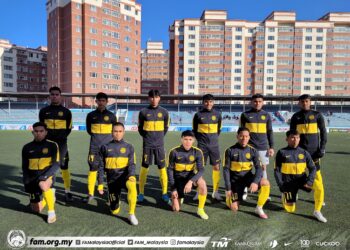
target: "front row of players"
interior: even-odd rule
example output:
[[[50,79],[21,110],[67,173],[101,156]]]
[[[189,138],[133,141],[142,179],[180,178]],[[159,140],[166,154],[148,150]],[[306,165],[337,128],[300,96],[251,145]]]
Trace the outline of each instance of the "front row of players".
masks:
[[[55,200],[55,192],[52,187],[54,175],[59,168],[59,151],[56,143],[46,139],[47,128],[45,123],[38,122],[33,125],[33,132],[34,140],[23,147],[22,154],[22,166],[25,191],[30,194],[30,204],[33,211],[40,213],[47,204],[48,210],[47,223],[53,223],[57,220],[54,208]],[[226,149],[224,157],[223,168],[226,193],[226,205],[233,211],[237,211],[246,186],[252,192],[259,191],[257,204],[255,212],[262,219],[269,218],[262,209],[269,196],[270,190],[270,183],[263,175],[258,153],[254,148],[248,145],[250,137],[249,129],[241,127],[237,133],[237,143]],[[297,194],[299,189],[309,192],[314,191],[315,206],[314,215],[320,222],[328,222],[319,209],[322,205],[318,204],[323,192],[315,182],[316,168],[311,156],[307,151],[299,147],[300,136],[298,131],[291,130],[286,133],[286,139],[288,146],[278,151],[275,164],[275,178],[281,192],[283,206],[286,211],[291,213],[295,211],[296,207]],[[135,215],[137,196],[135,168],[135,154],[133,146],[124,140],[125,129],[123,123],[115,122],[112,126],[112,140],[100,148],[99,155],[102,161],[102,166],[107,178],[110,208],[113,215],[120,214],[120,195],[123,188],[127,190],[127,198],[129,206],[129,220],[132,225],[137,225],[138,221]],[[204,159],[202,151],[194,146],[195,136],[192,131],[188,130],[181,133],[181,145],[172,149],[169,154],[169,163],[167,171],[171,195],[171,204],[173,211],[180,211],[180,207],[183,202],[184,194],[192,192],[193,187],[197,188],[198,194],[198,208],[197,213],[199,217],[206,220],[208,216],[204,210],[207,193],[207,186],[203,177],[204,169],[203,163]]]

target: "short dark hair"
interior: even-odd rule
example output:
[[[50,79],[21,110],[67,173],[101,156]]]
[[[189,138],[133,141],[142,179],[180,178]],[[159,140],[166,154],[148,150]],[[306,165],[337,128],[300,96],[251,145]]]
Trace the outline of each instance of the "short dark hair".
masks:
[[[157,89],[153,89],[148,92],[148,97],[160,97],[160,93]]]
[[[264,99],[264,96],[261,94],[254,94],[253,96],[252,94],[251,100],[258,99],[259,98]]]
[[[239,127],[237,131],[237,134],[239,134],[244,131],[248,131],[250,134],[250,130],[248,128],[244,127]]]
[[[300,134],[297,130],[291,129],[293,130],[289,130],[286,132],[286,136],[289,137],[291,135],[300,135]]]
[[[52,86],[51,88],[50,86],[49,93],[51,93],[51,91],[59,91],[60,95],[61,93],[61,89],[57,86]]]
[[[191,130],[186,130],[182,132],[181,137],[186,137],[190,136],[191,137],[195,137],[195,135],[193,131]]]
[[[45,130],[47,130],[47,125],[43,122],[36,122],[32,125],[33,129],[37,127],[44,127]]]
[[[108,98],[107,94],[103,93],[104,92],[99,92],[98,94],[97,92],[96,99],[97,100],[104,99],[108,100]]]
[[[213,95],[211,94],[205,94],[207,95],[203,95],[202,100],[202,102],[210,100],[208,101],[212,100],[215,100]]]
[[[125,130],[125,127],[123,123],[121,122],[114,122],[112,125],[112,127],[119,126],[123,127]]]
[[[311,100],[311,96],[308,94],[304,94],[298,97],[298,101],[309,99]]]

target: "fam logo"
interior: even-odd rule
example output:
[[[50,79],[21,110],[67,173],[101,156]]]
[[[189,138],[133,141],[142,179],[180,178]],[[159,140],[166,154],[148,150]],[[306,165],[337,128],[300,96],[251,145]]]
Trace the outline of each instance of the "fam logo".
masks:
[[[21,230],[12,230],[8,233],[7,240],[8,244],[11,248],[16,249],[24,247],[26,241],[26,237],[24,232]]]
[[[212,247],[225,248],[227,248],[228,247],[228,243],[232,240],[229,238],[223,237],[218,241],[211,241]]]

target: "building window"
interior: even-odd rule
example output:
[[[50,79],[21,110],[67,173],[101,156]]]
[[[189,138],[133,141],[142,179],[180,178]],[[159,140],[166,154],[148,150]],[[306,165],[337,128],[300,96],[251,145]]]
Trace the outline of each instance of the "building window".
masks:
[[[270,41],[275,40],[275,37],[273,36],[268,36],[268,40]]]
[[[131,6],[127,5],[124,5],[124,9],[130,11],[131,11]]]
[[[312,41],[312,36],[306,36],[305,39],[307,41]]]
[[[304,90],[310,90],[310,86],[304,86]]]
[[[94,12],[98,11],[97,10],[96,6],[92,5],[90,5],[90,11]]]
[[[197,28],[194,26],[189,26],[188,29],[192,31],[193,31]]]
[[[273,80],[273,77],[267,77],[267,82],[273,82],[274,78]]]
[[[90,77],[93,78],[97,78],[98,74],[95,72],[90,72]]]
[[[93,34],[97,34],[97,29],[95,28],[90,28],[90,33]]]

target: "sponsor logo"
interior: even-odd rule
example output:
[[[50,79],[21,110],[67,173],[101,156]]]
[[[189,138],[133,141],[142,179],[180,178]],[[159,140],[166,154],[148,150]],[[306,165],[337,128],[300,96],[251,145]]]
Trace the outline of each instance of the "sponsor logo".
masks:
[[[301,247],[305,247],[303,248],[309,247],[311,243],[310,240],[300,240],[300,243]]]
[[[262,244],[261,242],[251,241],[247,241],[237,242],[237,241],[234,243],[236,247],[245,247],[256,248],[261,246]]]
[[[228,246],[228,244],[231,240],[231,239],[224,237],[223,237],[218,241],[211,241],[212,247],[225,248],[229,247]]]
[[[9,246],[14,249],[22,248],[25,245],[26,239],[25,233],[21,230],[12,230],[8,233],[7,237],[7,241]]]
[[[274,241],[271,241],[269,245],[272,249],[277,247],[278,243],[277,240],[272,240]]]
[[[287,242],[289,243],[284,243],[284,246],[288,246],[294,243],[290,242]]]
[[[336,247],[341,245],[341,243],[337,241],[328,242],[324,241],[325,242],[318,242],[314,243],[317,245],[315,246],[324,247]]]

